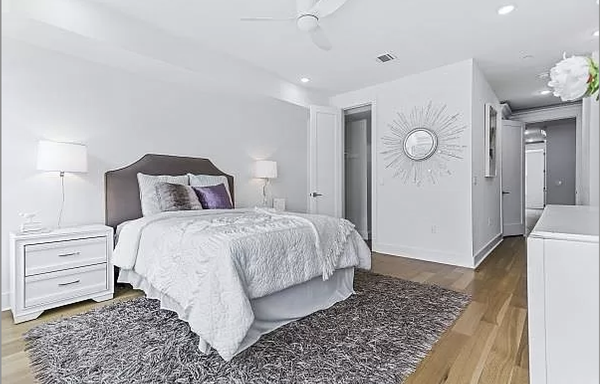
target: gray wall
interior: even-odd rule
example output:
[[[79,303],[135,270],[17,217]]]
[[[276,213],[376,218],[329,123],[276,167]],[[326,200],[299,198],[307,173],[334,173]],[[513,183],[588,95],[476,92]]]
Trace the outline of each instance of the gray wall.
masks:
[[[352,110],[346,112],[345,121],[345,187],[345,217],[355,225],[357,230],[363,238],[370,239],[371,225],[371,113],[370,109],[364,112],[352,113]]]
[[[543,123],[541,126],[546,127],[546,186],[547,190],[546,199],[546,204],[555,204],[574,205],[576,201],[576,130],[575,119],[566,119]]]

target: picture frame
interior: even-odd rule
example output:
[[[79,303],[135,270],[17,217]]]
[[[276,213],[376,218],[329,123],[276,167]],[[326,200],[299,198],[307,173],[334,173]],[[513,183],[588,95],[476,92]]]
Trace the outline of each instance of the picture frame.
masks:
[[[485,177],[497,177],[498,146],[498,111],[495,105],[490,103],[486,103],[485,108]]]

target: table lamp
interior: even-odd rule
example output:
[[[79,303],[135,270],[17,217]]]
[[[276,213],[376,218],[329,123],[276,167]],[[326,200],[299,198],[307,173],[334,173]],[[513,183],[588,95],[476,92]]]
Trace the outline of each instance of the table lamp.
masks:
[[[37,162],[37,169],[41,171],[54,171],[59,172],[61,183],[61,203],[57,225],[60,229],[65,200],[65,191],[64,178],[65,172],[74,173],[83,173],[87,172],[87,148],[84,144],[67,143],[47,141],[39,141],[38,145]]]
[[[255,177],[260,178],[264,180],[263,189],[263,206],[267,206],[267,189],[271,179],[277,178],[277,163],[274,161],[263,160],[255,162]]]

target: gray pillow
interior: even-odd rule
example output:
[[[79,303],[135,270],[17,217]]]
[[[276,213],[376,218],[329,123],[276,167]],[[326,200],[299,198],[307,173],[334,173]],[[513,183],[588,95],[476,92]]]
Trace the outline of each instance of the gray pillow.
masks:
[[[156,184],[162,182],[176,184],[189,185],[187,175],[172,176],[168,175],[158,175],[160,176],[147,175],[139,172],[137,175],[140,192],[141,209],[144,216],[152,215],[161,212],[158,196],[156,190]]]
[[[193,187],[206,187],[215,186],[220,184],[224,185],[226,190],[231,201],[231,193],[229,189],[229,185],[228,180],[226,176],[208,175],[201,175],[203,174],[196,175],[189,173],[187,175],[189,178],[189,185]]]
[[[160,182],[155,185],[161,211],[201,210],[202,206],[197,196],[192,187],[180,184],[164,183]]]

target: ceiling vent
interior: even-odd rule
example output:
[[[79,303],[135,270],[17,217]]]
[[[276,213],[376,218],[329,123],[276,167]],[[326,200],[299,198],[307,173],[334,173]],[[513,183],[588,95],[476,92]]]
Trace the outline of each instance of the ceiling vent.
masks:
[[[377,56],[377,60],[382,63],[388,62],[393,60],[397,58],[396,57],[390,53],[384,53],[384,54]]]

